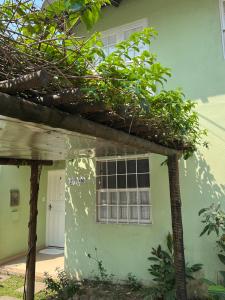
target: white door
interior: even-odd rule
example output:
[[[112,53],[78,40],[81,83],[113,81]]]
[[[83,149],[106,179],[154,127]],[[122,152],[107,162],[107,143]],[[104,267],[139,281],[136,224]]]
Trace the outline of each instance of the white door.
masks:
[[[63,170],[48,171],[48,190],[47,213],[47,246],[64,247],[65,223],[65,171]]]

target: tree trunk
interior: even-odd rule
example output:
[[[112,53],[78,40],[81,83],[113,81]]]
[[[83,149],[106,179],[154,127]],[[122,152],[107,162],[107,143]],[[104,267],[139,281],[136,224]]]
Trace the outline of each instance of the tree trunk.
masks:
[[[31,184],[30,191],[30,215],[29,224],[28,249],[27,262],[26,266],[25,299],[28,300],[34,300],[35,288],[35,275],[36,253],[36,247],[37,235],[36,231],[38,210],[37,207],[38,199],[39,183],[41,170],[41,166],[36,162],[31,163],[31,173],[30,184]]]
[[[180,185],[179,180],[179,174],[178,155],[173,155],[168,157],[168,168],[169,176],[170,194],[171,204],[172,226],[173,232],[174,254],[175,271],[176,285],[176,296],[177,300],[187,300],[186,280],[185,271],[185,258],[184,254],[183,231],[182,219],[181,204]]]

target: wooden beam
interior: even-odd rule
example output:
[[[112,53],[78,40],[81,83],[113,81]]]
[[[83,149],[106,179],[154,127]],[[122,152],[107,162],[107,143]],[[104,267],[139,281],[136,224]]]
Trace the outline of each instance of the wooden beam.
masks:
[[[53,165],[53,161],[37,160],[38,161],[33,160],[23,159],[18,159],[12,158],[0,157],[0,165],[9,165],[22,166],[31,165],[35,163],[42,165],[50,166]]]
[[[38,199],[39,183],[40,179],[41,167],[38,162],[33,162],[31,165],[30,189],[30,217],[28,226],[29,226],[28,246],[28,250],[26,266],[26,275],[25,282],[26,280],[25,289],[25,300],[34,300],[35,288],[35,276],[36,254],[36,250],[37,232],[36,234],[37,228],[37,223],[38,207],[37,209]]]
[[[39,124],[43,124],[53,128],[61,129],[103,139],[117,144],[120,148],[127,147],[134,149],[134,151],[140,151],[144,153],[155,153],[167,156],[175,154],[181,155],[182,151],[162,146],[153,142],[140,138],[118,130],[84,119],[78,115],[73,115],[51,108],[46,107],[2,93],[0,93],[0,114],[4,116],[15,118],[27,122],[33,122]]]
[[[23,91],[32,89],[36,89],[47,85],[49,81],[49,74],[44,70],[39,70],[41,71],[34,72],[30,74],[24,75],[17,78],[15,78],[3,81],[0,81],[0,92],[11,94],[15,94],[15,93]]]
[[[180,187],[179,178],[179,174],[178,155],[173,155],[168,157],[169,187],[170,185],[171,212],[172,220],[174,252],[175,275],[176,281],[176,299],[183,300],[187,300],[186,280],[185,269],[185,259],[184,250],[183,231],[182,219],[181,202]]]

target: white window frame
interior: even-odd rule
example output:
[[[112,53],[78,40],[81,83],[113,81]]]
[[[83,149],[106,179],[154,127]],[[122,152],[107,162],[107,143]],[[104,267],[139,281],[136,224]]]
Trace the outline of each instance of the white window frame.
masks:
[[[134,29],[138,27],[144,27],[142,28],[148,27],[148,20],[149,19],[146,18],[142,19],[129,23],[119,26],[111,28],[105,31],[101,32],[102,36],[103,39],[108,37],[112,35],[115,35],[116,37],[116,44],[124,40],[124,31],[126,31]]]
[[[148,19],[146,18],[129,23],[127,23],[123,25],[111,28],[102,32],[102,36],[103,38],[113,34],[116,34],[117,38],[118,36],[117,42],[121,41],[123,40],[123,36],[122,32],[129,30],[131,30],[137,27],[138,27],[142,26],[143,28],[148,27]]]
[[[141,188],[137,186],[136,188],[111,189],[100,189],[98,190],[96,185],[96,223],[105,224],[117,224],[121,225],[125,224],[142,225],[149,225],[153,224],[152,212],[151,189],[151,179],[150,182],[150,186],[148,187]],[[151,171],[150,169],[149,154],[145,155],[116,156],[110,157],[96,158],[96,166],[98,162],[113,161],[124,160],[135,160],[148,159],[149,167],[149,180],[150,178]],[[149,200],[148,204],[140,204],[140,201],[137,200],[137,204],[129,204],[129,192],[137,192],[138,197],[141,191],[148,191]],[[138,207],[137,214],[138,212],[138,220],[129,220],[129,207]],[[140,207],[149,207],[149,220],[140,219]],[[117,207],[117,219],[110,219],[108,215],[109,211],[108,207]],[[121,206],[127,207],[127,219],[119,219],[119,207],[123,207]],[[127,192],[127,204],[125,205],[119,203],[119,192]],[[109,204],[109,200],[110,192],[117,192],[117,204]],[[107,204],[103,205],[99,204],[100,198],[100,192],[107,192]],[[100,208],[104,206],[107,208],[107,218],[100,218]],[[141,173],[135,173],[138,174],[143,174]],[[97,178],[98,173],[95,177]],[[145,174],[147,173],[142,173]]]
[[[225,8],[224,3],[225,5],[225,0],[219,0],[220,15],[221,23],[221,32],[222,42],[223,56],[225,60]]]

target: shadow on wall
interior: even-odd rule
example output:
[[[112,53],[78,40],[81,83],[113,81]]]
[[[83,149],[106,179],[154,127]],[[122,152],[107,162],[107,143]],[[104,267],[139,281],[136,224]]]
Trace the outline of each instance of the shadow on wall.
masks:
[[[220,202],[225,209],[225,184],[219,184],[215,177],[213,170],[207,162],[202,154],[198,152],[190,159],[186,161],[182,161],[180,165],[181,191],[183,206],[184,235],[185,239],[185,249],[187,258],[191,258],[191,262],[199,263],[203,263],[206,276],[215,280],[217,277],[217,273],[222,267],[219,262],[217,257],[216,240],[216,236],[214,235],[199,237],[204,225],[201,222],[201,217],[197,216],[200,209],[210,206],[211,204]]]
[[[103,258],[104,265],[106,262],[106,269],[118,276],[132,272],[137,275],[143,276],[143,279],[150,278],[147,271],[148,265],[147,258],[151,248],[164,243],[162,239],[171,229],[171,216],[169,206],[169,197],[167,167],[160,166],[163,157],[156,155],[151,155],[153,170],[151,174],[153,187],[152,198],[154,220],[154,224],[148,227],[125,225],[104,225],[96,223],[96,213],[95,200],[96,196],[95,181],[95,164],[93,159],[86,158],[78,159],[68,162],[66,170],[67,185],[66,186],[66,245],[65,254],[66,270],[78,278],[84,277],[88,277],[96,267],[87,257],[88,252],[93,254],[95,247],[98,247],[99,259]],[[204,267],[205,277],[215,280],[217,277],[217,273],[221,268],[217,258],[216,252],[215,236],[205,237],[199,237],[202,229],[201,218],[197,215],[200,209],[208,206],[214,202],[220,202],[225,204],[225,185],[219,184],[215,177],[215,173],[207,162],[202,154],[198,153],[186,162],[182,160],[180,164],[181,190],[183,206],[184,233],[185,239],[185,248],[187,261],[191,263],[203,263]],[[75,185],[68,185],[68,178],[75,178]],[[78,182],[81,177],[85,178],[83,182]],[[114,273],[115,268],[119,273]],[[138,268],[142,270],[135,270]]]
[[[87,256],[86,247],[87,239],[89,245],[93,244],[92,250],[96,247],[97,241],[93,240],[92,234],[93,226],[95,223],[95,166],[94,159],[84,158],[73,160],[68,162],[66,174],[67,181],[66,184],[66,232],[65,236],[66,240],[65,261],[69,258],[69,264],[67,264],[67,270],[73,274],[76,266],[76,276],[79,280],[83,275],[83,269],[79,269],[79,265],[86,265],[90,267],[89,271],[93,271],[93,266],[91,265]],[[72,185],[68,184],[69,179],[75,180]],[[82,226],[82,232],[80,229]]]

